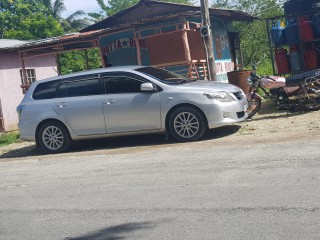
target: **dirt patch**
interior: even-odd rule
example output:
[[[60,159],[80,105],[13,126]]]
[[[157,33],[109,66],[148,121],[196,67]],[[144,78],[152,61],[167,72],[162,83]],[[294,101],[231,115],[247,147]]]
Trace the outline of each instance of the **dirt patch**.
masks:
[[[304,139],[320,138],[320,111],[312,112],[290,112],[277,110],[271,102],[263,102],[261,111],[251,119],[234,125],[222,127],[209,132],[206,137],[202,141],[191,143],[176,143],[166,140],[164,135],[154,135],[134,136],[93,140],[77,142],[72,148],[70,152],[63,154],[72,157],[87,155],[122,154],[145,151],[153,151],[160,148],[185,147],[207,147],[223,145],[240,145],[252,143],[272,143],[277,142],[292,141]],[[34,143],[26,142],[21,142],[0,148],[0,161],[6,161],[14,159],[36,159],[40,160],[46,158],[56,158],[60,155],[42,155],[40,151],[36,149]]]

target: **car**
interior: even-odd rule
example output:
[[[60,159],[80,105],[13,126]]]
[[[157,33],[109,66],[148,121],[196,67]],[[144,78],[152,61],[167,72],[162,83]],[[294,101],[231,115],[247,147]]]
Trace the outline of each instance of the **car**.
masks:
[[[33,141],[47,153],[59,153],[67,151],[73,141],[100,137],[152,133],[164,133],[179,142],[195,141],[201,139],[208,130],[214,128],[242,121],[248,117],[246,112],[248,104],[245,96],[242,90],[236,86],[226,83],[201,80],[192,80],[165,70],[147,66],[124,66],[120,67],[110,67],[64,75],[34,82],[30,87],[17,109],[19,124],[20,135],[23,140]]]

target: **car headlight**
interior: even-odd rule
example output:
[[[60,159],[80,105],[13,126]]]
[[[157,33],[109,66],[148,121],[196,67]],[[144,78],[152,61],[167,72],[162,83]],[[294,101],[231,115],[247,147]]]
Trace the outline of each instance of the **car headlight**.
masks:
[[[210,99],[214,99],[222,102],[229,102],[236,101],[232,96],[230,93],[226,92],[211,92],[209,93],[204,93],[205,96]]]

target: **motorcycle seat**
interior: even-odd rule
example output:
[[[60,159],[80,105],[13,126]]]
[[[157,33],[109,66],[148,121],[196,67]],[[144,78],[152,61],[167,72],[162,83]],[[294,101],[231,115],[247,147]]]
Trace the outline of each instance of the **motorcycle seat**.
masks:
[[[307,82],[317,81],[316,80],[320,79],[320,69],[316,69],[318,70],[314,70],[303,72],[305,73],[296,74],[287,78],[285,82],[287,86],[291,86],[300,85],[305,83],[306,79],[313,77],[316,77],[311,79]]]

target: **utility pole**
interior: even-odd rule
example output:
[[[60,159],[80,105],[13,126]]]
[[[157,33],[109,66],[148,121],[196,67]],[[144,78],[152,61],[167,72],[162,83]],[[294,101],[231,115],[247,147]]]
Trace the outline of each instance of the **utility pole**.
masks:
[[[202,29],[200,29],[205,31],[203,32],[202,30],[201,34],[204,42],[206,53],[208,70],[209,76],[209,80],[217,81],[215,66],[215,62],[213,46],[213,41],[211,29],[210,18],[209,10],[208,5],[208,0],[200,0],[201,7],[202,23]],[[206,29],[208,34],[204,34],[202,33],[206,33]]]

